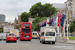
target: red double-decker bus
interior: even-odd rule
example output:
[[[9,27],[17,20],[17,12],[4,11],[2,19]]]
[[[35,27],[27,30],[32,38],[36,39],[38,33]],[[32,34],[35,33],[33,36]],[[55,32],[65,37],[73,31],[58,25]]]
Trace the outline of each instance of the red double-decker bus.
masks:
[[[32,24],[29,22],[23,22],[21,23],[21,27],[20,32],[21,30],[20,40],[31,40],[32,38]]]

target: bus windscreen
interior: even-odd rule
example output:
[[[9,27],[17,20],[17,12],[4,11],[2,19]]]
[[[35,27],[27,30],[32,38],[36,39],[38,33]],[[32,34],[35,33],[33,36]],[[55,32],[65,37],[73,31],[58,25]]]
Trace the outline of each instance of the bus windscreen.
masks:
[[[30,31],[30,29],[22,29],[22,30],[24,34],[28,34]]]

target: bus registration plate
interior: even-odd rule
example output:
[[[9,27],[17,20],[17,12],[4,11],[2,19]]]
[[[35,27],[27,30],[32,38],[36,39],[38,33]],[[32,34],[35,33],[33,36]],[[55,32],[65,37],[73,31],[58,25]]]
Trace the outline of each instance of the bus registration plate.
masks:
[[[26,38],[25,40],[27,40]]]

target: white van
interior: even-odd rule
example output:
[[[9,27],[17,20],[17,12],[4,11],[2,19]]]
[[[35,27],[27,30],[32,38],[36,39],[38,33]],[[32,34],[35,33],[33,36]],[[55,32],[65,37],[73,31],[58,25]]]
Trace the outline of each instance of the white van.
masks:
[[[0,40],[6,40],[6,34],[8,33],[0,33]]]
[[[41,28],[41,32],[40,43],[42,43],[42,44],[46,42],[50,42],[48,43],[52,42],[52,44],[55,44],[56,40],[56,32],[54,28],[55,27],[49,26],[51,27],[43,27]]]
[[[32,38],[39,38],[38,32],[37,31],[33,31],[32,34]]]
[[[11,29],[10,32],[11,33],[15,34],[18,40],[19,36],[20,38],[19,34],[19,30],[17,29]]]

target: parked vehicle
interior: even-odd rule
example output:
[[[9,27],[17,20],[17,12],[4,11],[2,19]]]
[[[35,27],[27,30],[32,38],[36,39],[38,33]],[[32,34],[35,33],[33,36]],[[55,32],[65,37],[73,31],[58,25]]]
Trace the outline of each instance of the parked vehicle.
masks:
[[[0,33],[0,40],[6,40],[6,34],[8,33]]]
[[[7,34],[6,37],[6,42],[12,41],[17,42],[17,38],[15,34],[9,33],[11,34]]]
[[[50,42],[48,43],[52,42],[52,44],[55,44],[56,40],[56,32],[54,27],[50,26],[51,27],[41,27],[41,32],[40,43],[42,43],[42,44],[46,42]]]
[[[19,32],[19,30],[17,29],[11,29],[10,32],[11,33],[16,35],[17,39],[20,37]]]

